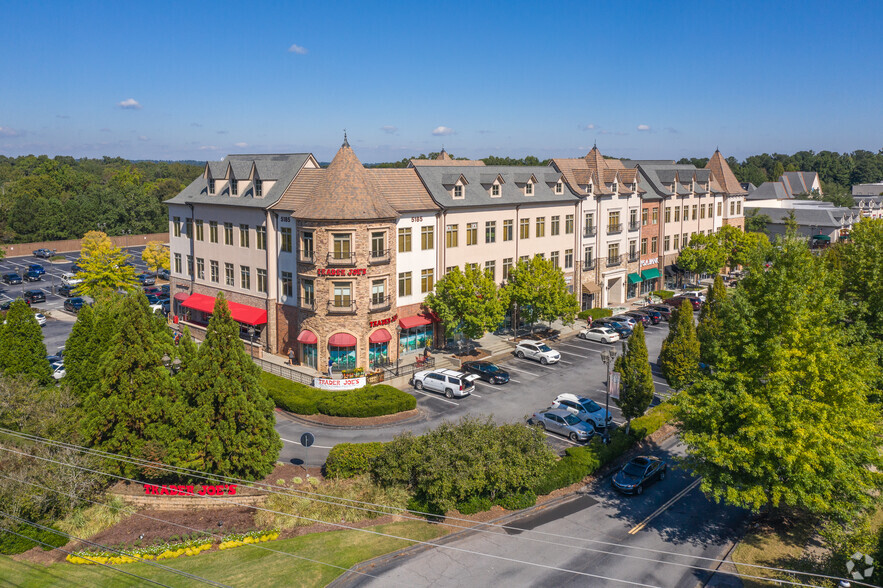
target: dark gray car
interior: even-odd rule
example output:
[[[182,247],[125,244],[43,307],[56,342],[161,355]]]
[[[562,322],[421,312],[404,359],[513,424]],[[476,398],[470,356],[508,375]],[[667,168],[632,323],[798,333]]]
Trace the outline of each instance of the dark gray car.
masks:
[[[586,441],[590,439],[594,433],[594,429],[589,425],[568,411],[560,409],[553,409],[535,413],[527,422],[532,425],[539,425],[542,429],[569,437],[572,441]]]

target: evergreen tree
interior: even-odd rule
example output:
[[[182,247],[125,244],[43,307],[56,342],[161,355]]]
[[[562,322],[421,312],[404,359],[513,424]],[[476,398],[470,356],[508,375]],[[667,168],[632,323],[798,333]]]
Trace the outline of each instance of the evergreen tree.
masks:
[[[620,397],[614,401],[621,409],[624,417],[627,421],[626,433],[630,433],[630,421],[643,415],[652,402],[655,392],[646,344],[643,323],[639,322],[636,326],[630,340],[623,343],[624,352],[616,364],[616,370],[621,374],[620,385]]]
[[[693,382],[698,375],[698,366],[700,359],[700,347],[696,334],[693,319],[693,308],[689,300],[684,300],[680,308],[674,308],[670,322],[670,332],[662,345],[659,364],[662,371],[669,383],[674,389],[679,390]]]
[[[177,357],[181,362],[178,368],[178,372],[185,372],[192,363],[196,356],[198,351],[198,347],[192,337],[188,327],[184,326],[179,342],[178,341]]]
[[[191,428],[188,435],[188,441],[194,453],[194,468],[215,474],[250,479],[259,479],[272,471],[283,444],[275,430],[274,405],[259,380],[260,370],[244,350],[237,323],[233,321],[223,293],[219,292],[205,338],[196,355],[182,375],[181,381],[187,404]]]
[[[709,289],[706,301],[701,308],[696,332],[700,345],[700,358],[703,363],[709,366],[716,365],[721,343],[722,329],[722,307],[727,303],[727,292],[722,277],[718,275]]]
[[[97,380],[97,366],[93,359],[94,353],[93,346],[95,342],[93,338],[94,328],[94,313],[92,307],[88,305],[84,305],[77,314],[77,319],[65,344],[64,359],[66,375],[65,380],[71,390],[78,398],[83,400]]]
[[[52,379],[50,366],[46,358],[47,354],[43,339],[42,331],[34,316],[34,312],[22,299],[17,299],[12,304],[6,314],[4,327],[0,333],[0,371],[9,376],[20,375],[44,385],[50,383]]]

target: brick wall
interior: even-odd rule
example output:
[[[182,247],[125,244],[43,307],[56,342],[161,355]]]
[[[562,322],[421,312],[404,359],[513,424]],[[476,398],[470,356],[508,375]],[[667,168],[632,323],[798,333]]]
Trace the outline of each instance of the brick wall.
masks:
[[[235,507],[240,505],[255,506],[262,506],[266,500],[267,495],[244,495],[222,496],[217,498],[194,496],[177,497],[171,496],[134,495],[114,494],[128,504],[144,509],[161,510],[179,510],[225,508]]]

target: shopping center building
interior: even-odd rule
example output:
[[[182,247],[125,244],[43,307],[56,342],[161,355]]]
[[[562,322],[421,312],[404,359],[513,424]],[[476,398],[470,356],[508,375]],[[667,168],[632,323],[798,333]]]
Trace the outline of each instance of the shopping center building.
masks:
[[[330,361],[339,369],[368,368],[421,352],[427,344],[443,344],[443,329],[423,302],[437,280],[453,267],[479,266],[503,284],[515,263],[539,255],[554,261],[583,308],[623,304],[659,287],[690,234],[716,230],[724,224],[742,225],[742,191],[721,155],[717,151],[704,170],[667,161],[642,162],[604,158],[596,147],[585,158],[553,159],[549,166],[485,166],[482,161],[454,160],[443,151],[436,160],[413,160],[408,168],[365,168],[346,140],[329,166],[322,169],[312,154],[232,155],[219,162],[209,162],[201,176],[168,202],[174,312],[199,338],[211,314],[217,293],[222,291],[254,352],[287,355],[293,350],[297,363],[324,371]]]

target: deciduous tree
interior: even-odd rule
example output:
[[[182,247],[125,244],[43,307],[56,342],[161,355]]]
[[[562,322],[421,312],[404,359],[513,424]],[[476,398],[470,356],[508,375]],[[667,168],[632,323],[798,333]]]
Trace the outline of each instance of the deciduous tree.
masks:
[[[643,415],[652,402],[655,392],[646,344],[643,323],[638,322],[630,339],[627,343],[623,342],[624,353],[621,357],[621,361],[617,361],[616,370],[621,374],[620,385],[620,397],[614,401],[621,408],[623,416],[626,420],[626,434],[630,433],[630,421]]]
[[[477,339],[481,337],[488,331],[493,331],[503,321],[508,304],[506,293],[500,290],[492,278],[486,272],[469,266],[464,273],[457,266],[436,283],[434,291],[427,295],[425,304],[438,315],[445,327],[448,337],[459,331],[468,338]]]
[[[713,366],[717,363],[723,330],[721,314],[727,299],[727,290],[720,275],[717,275],[712,285],[709,289],[706,301],[701,308],[696,332],[700,347],[700,358],[705,365]]]
[[[5,317],[6,323],[0,331],[0,371],[9,376],[22,376],[44,385],[48,384],[52,378],[41,328],[34,317],[34,311],[21,299],[17,299],[12,304]]]
[[[147,266],[147,268],[155,273],[162,269],[170,270],[170,252],[168,247],[160,241],[149,241],[142,252],[142,259]]]
[[[550,261],[539,256],[535,256],[528,261],[520,261],[510,271],[507,284],[504,288],[510,301],[518,304],[518,316],[531,325],[539,320],[552,321],[560,318],[566,325],[573,323],[579,310],[579,304],[573,294],[569,292],[563,272]]]
[[[83,239],[81,247],[81,258],[80,265],[82,269],[76,276],[84,281],[77,287],[79,292],[96,299],[102,297],[119,290],[135,290],[137,282],[134,269],[125,263],[128,259],[128,255],[118,247],[114,247],[106,234],[98,231],[90,231]]]
[[[675,389],[680,390],[694,381],[698,376],[698,366],[700,359],[700,349],[699,342],[696,336],[693,318],[693,308],[689,300],[684,300],[680,308],[675,308],[672,312],[669,334],[662,344],[659,363],[661,370],[671,386]]]

